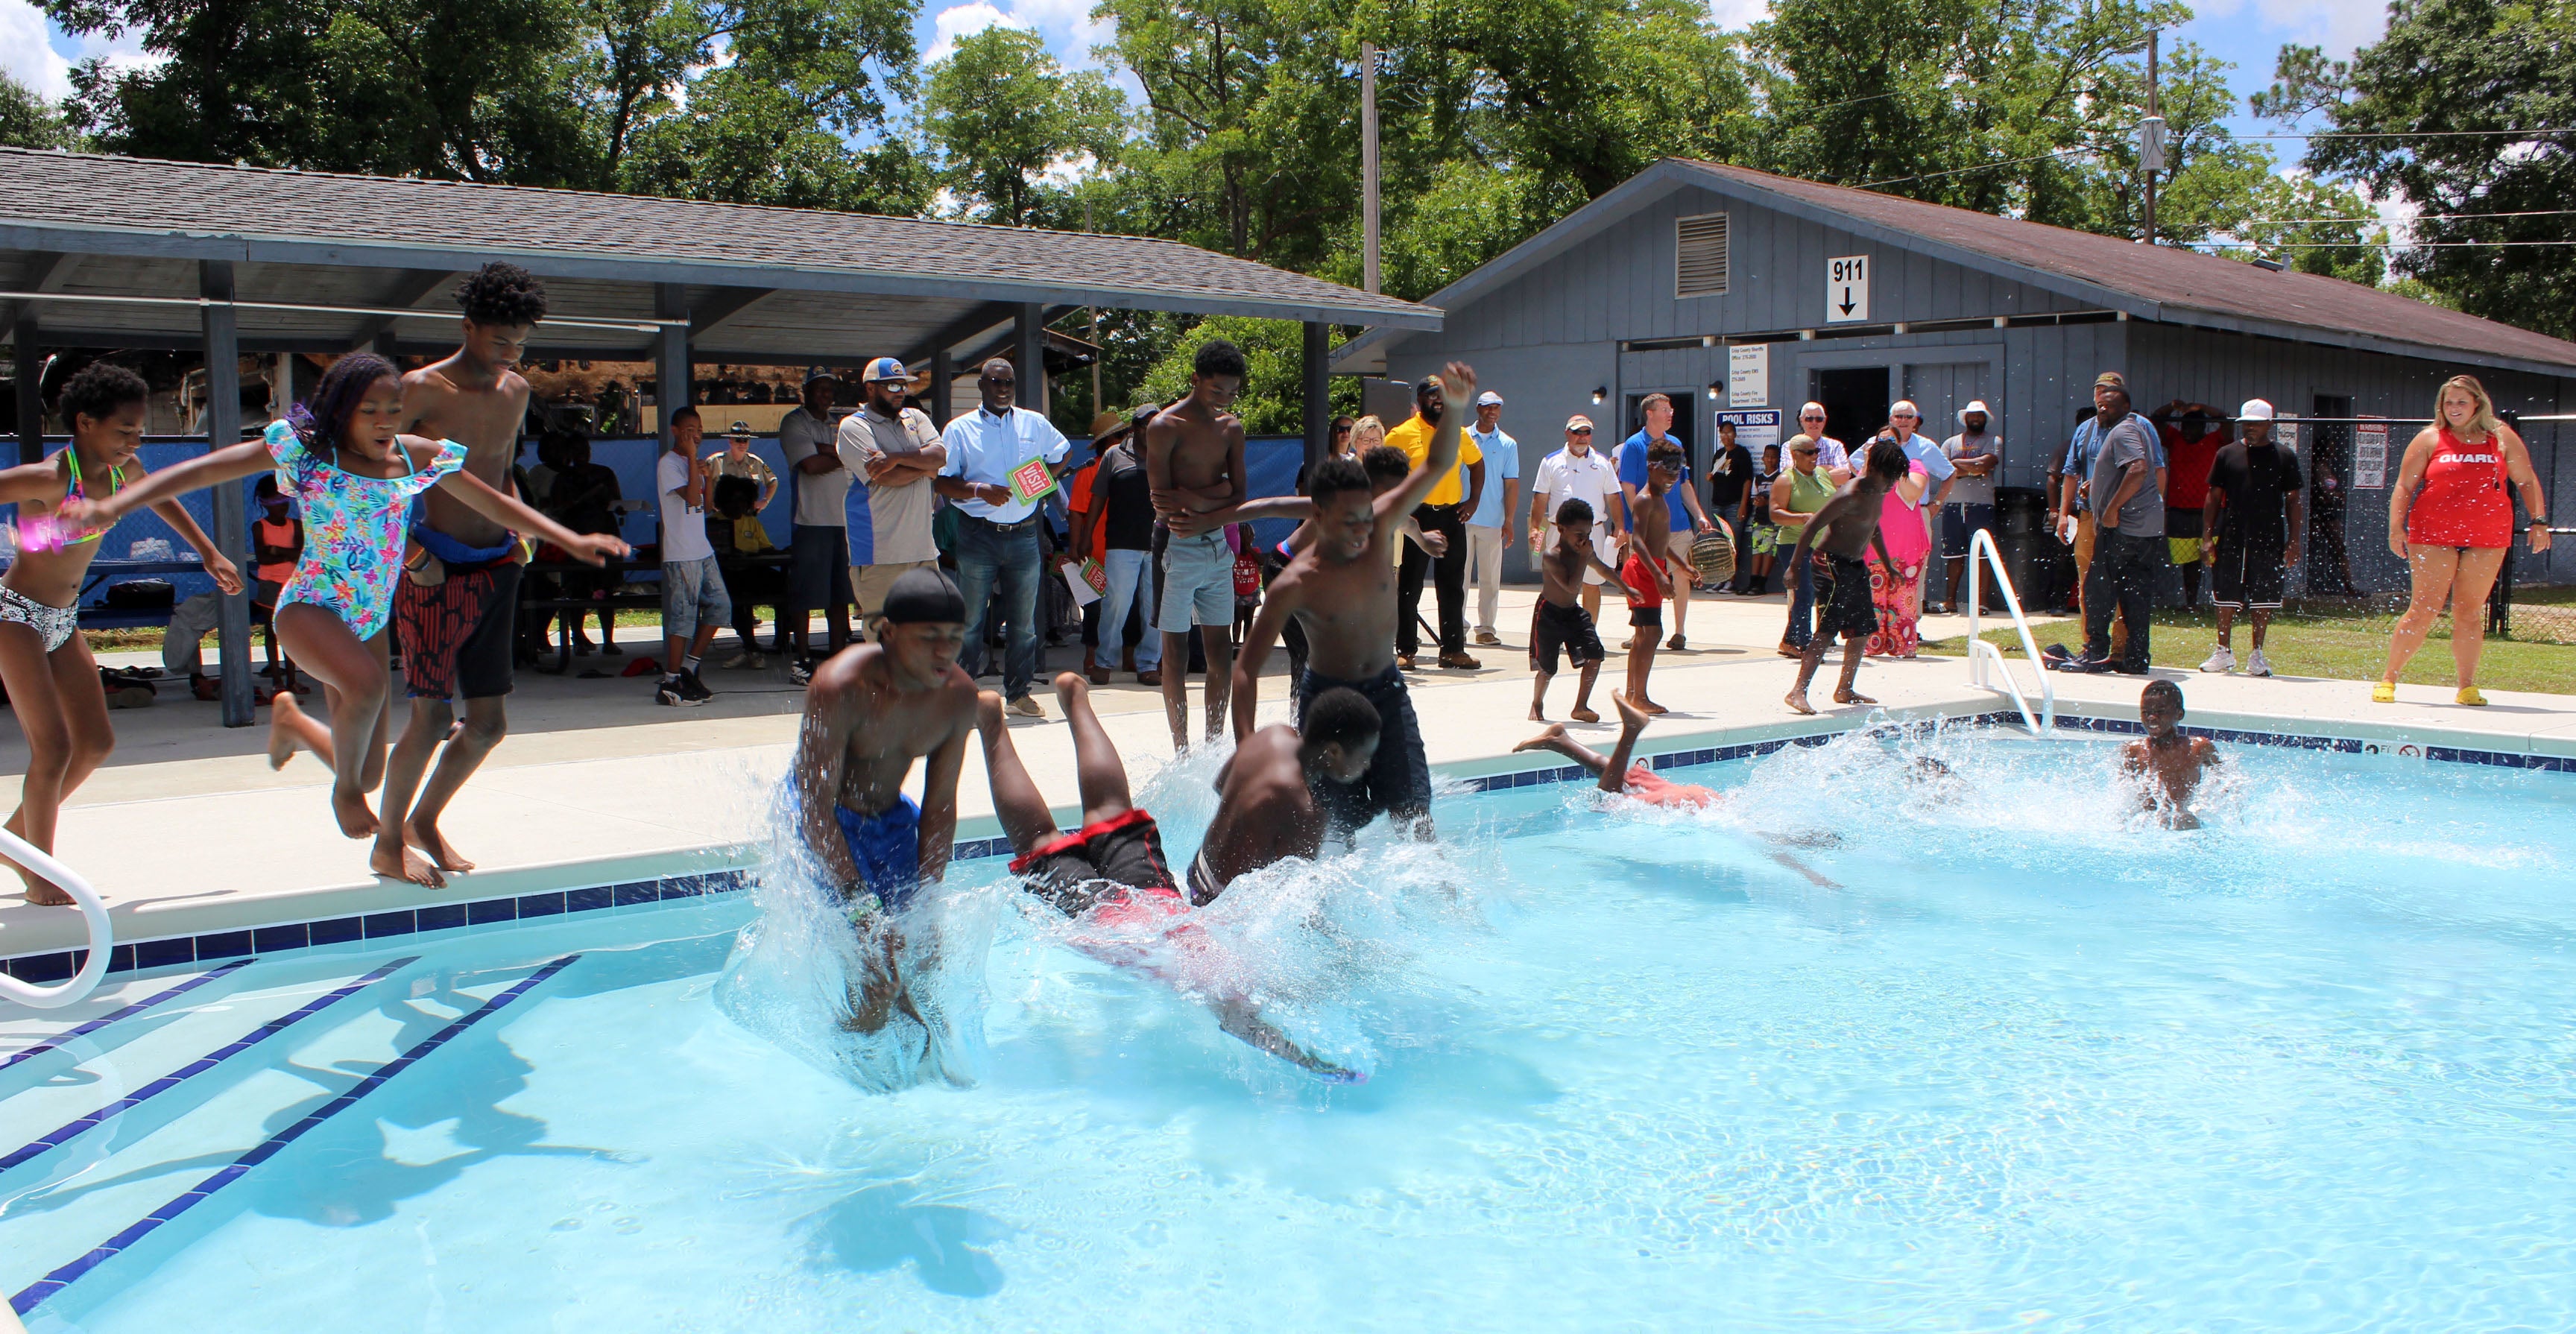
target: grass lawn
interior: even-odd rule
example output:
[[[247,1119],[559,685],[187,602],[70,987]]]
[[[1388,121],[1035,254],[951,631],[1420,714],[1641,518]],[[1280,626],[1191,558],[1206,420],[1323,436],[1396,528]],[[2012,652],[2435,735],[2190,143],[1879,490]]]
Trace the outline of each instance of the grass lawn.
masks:
[[[2267,634],[2266,655],[2274,671],[2281,675],[2375,681],[2384,665],[2395,612],[2341,607],[2305,608],[2294,606],[2277,613]],[[2514,619],[2519,639],[2487,639],[2476,676],[2481,686],[2497,689],[2576,694],[2576,642],[2534,642],[2538,639],[2574,639],[2565,608],[2576,608],[2576,588],[2517,589]],[[2156,614],[2152,659],[2158,667],[2195,669],[2215,645],[2215,616],[2210,610],[2160,609]],[[2406,683],[2447,687],[2455,683],[2447,615],[2400,677]],[[2080,649],[2080,629],[2070,624],[2033,630],[2043,649],[2055,638],[2071,649]],[[2008,623],[1981,636],[2020,659],[2018,636]],[[2233,638],[2240,665],[2252,646],[2250,628],[2240,615]],[[1964,636],[1922,645],[1928,651],[1956,654],[1965,652]]]

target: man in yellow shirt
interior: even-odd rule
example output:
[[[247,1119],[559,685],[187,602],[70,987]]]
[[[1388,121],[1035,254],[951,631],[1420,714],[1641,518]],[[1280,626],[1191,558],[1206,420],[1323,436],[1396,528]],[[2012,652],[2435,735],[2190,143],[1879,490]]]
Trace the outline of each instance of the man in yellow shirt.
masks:
[[[1397,642],[1399,668],[1413,671],[1420,644],[1419,603],[1427,567],[1435,582],[1440,638],[1439,667],[1474,671],[1481,662],[1465,653],[1465,580],[1467,553],[1463,517],[1475,510],[1487,473],[1482,455],[1464,424],[1444,424],[1445,406],[1436,377],[1426,377],[1415,389],[1416,414],[1386,433],[1387,444],[1402,449],[1417,468],[1428,458],[1436,429],[1457,430],[1461,436],[1459,463],[1434,485],[1413,514],[1423,532],[1439,531],[1447,538],[1447,549],[1436,560],[1418,546],[1404,542],[1399,576]]]

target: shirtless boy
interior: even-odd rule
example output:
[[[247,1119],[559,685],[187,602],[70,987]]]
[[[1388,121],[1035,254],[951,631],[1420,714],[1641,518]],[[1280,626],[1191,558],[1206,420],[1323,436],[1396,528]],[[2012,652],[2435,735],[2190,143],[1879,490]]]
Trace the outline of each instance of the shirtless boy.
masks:
[[[1320,795],[1330,785],[1355,784],[1367,774],[1378,749],[1380,724],[1376,707],[1357,691],[1338,687],[1320,692],[1306,708],[1302,728],[1273,723],[1242,742],[1216,778],[1219,805],[1188,875],[1191,902],[1201,907],[1215,900],[1236,878],[1286,858],[1317,858],[1326,832],[1327,812]]]
[[[1017,855],[1009,868],[1028,891],[1078,923],[1070,943],[1101,961],[1152,976],[1204,1000],[1224,1031],[1262,1050],[1329,1077],[1351,1078],[1353,1072],[1306,1051],[1260,1015],[1260,1002],[1243,990],[1246,971],[1185,916],[1188,908],[1175,884],[1153,816],[1134,805],[1121,759],[1088,701],[1089,686],[1079,673],[1064,672],[1053,683],[1074,738],[1082,824],[1074,833],[1060,833],[1053,813],[1016,753],[1000,696],[987,690],[979,695],[978,720],[996,814]]]
[[[964,645],[965,602],[955,586],[936,570],[911,570],[886,591],[879,617],[884,627],[877,643],[852,645],[817,668],[807,693],[800,744],[789,778],[799,831],[829,886],[840,895],[853,928],[882,947],[869,949],[871,974],[851,985],[846,1026],[862,1034],[881,1031],[896,1008],[920,1021],[897,965],[901,934],[886,917],[911,907],[921,885],[941,879],[950,855],[957,821],[956,790],[969,739],[976,730],[977,689],[956,663]],[[926,759],[923,800],[919,806],[901,790],[915,759]]]
[[[1564,756],[1596,774],[1600,791],[1629,797],[1653,805],[1677,808],[1711,807],[1724,801],[1724,795],[1702,785],[1672,783],[1644,765],[1630,762],[1635,746],[1650,717],[1623,693],[1614,692],[1611,698],[1623,721],[1619,740],[1611,755],[1605,757],[1572,739],[1560,723],[1514,746],[1515,752],[1544,748]]]
[[[1239,506],[1247,495],[1244,428],[1228,409],[1239,392],[1247,367],[1242,353],[1230,342],[1213,338],[1196,353],[1189,394],[1152,418],[1144,431],[1144,461],[1158,522],[1155,538],[1161,590],[1154,621],[1163,638],[1164,670],[1161,687],[1176,752],[1188,748],[1186,685],[1190,630],[1196,625],[1206,651],[1205,736],[1214,741],[1226,718],[1231,669],[1235,555],[1220,524],[1208,524],[1202,516]]]
[[[1661,638],[1662,606],[1675,592],[1664,554],[1670,547],[1670,493],[1682,470],[1682,451],[1677,443],[1668,439],[1656,442],[1648,449],[1648,482],[1630,503],[1633,528],[1628,537],[1630,548],[1619,573],[1627,594],[1632,632],[1627,661],[1627,699],[1649,715],[1669,712],[1646,694],[1647,675]]]
[[[1258,702],[1258,674],[1287,617],[1296,616],[1310,644],[1307,670],[1293,687],[1300,724],[1317,696],[1339,685],[1353,688],[1371,701],[1380,717],[1380,742],[1366,775],[1356,784],[1327,783],[1323,790],[1329,821],[1346,838],[1382,812],[1412,825],[1416,837],[1429,840],[1431,783],[1417,720],[1395,660],[1397,569],[1394,557],[1404,522],[1457,461],[1462,432],[1433,432],[1426,458],[1390,490],[1374,494],[1363,466],[1344,457],[1325,459],[1309,477],[1313,538],[1273,581],[1234,667],[1232,709],[1237,743],[1252,735]],[[1439,384],[1449,420],[1462,419],[1475,391],[1474,371],[1454,361],[1430,383]]]
[[[1581,604],[1587,570],[1600,572],[1606,580],[1620,580],[1623,575],[1598,557],[1591,538],[1596,517],[1588,501],[1571,497],[1558,506],[1553,520],[1559,540],[1541,555],[1542,594],[1534,609],[1529,655],[1534,683],[1530,720],[1544,722],[1544,701],[1549,684],[1557,670],[1560,650],[1580,669],[1578,695],[1570,716],[1578,722],[1597,723],[1600,716],[1589,707],[1589,699],[1606,652],[1591,614]]]
[[[2214,743],[2204,737],[2186,737],[2177,730],[2185,711],[2181,688],[2168,680],[2154,680],[2143,689],[2140,711],[2147,738],[2125,745],[2122,766],[2124,774],[2147,781],[2141,795],[2142,807],[2156,815],[2169,829],[2197,829],[2201,824],[2190,808],[2190,800],[2207,767],[2221,761]]]
[[[73,528],[54,517],[60,507],[83,500],[104,500],[145,475],[136,457],[143,439],[149,391],[145,381],[130,369],[101,360],[73,375],[60,391],[59,412],[71,429],[72,445],[41,461],[0,471],[0,503],[16,502],[23,548],[0,582],[0,681],[30,748],[19,807],[4,826],[40,851],[52,853],[60,804],[106,760],[115,742],[97,667],[78,625],[77,599],[106,529]],[[173,497],[152,509],[200,554],[208,572],[227,595],[241,591],[239,572]],[[55,907],[74,903],[70,895],[22,866],[28,903]]]
[[[1789,559],[1792,572],[1813,559],[1819,612],[1813,639],[1803,648],[1798,679],[1784,700],[1795,713],[1814,715],[1806,691],[1831,640],[1839,633],[1844,641],[1840,679],[1832,697],[1837,704],[1874,704],[1875,700],[1857,693],[1853,688],[1867,638],[1877,627],[1864,557],[1873,545],[1881,562],[1893,567],[1878,523],[1885,493],[1907,475],[1909,462],[1903,448],[1891,439],[1880,439],[1867,447],[1866,467],[1823,503],[1801,532]]]
[[[386,762],[381,821],[372,861],[379,867],[400,866],[406,842],[443,871],[470,871],[474,865],[446,843],[438,822],[450,802],[506,734],[505,696],[511,691],[516,635],[514,619],[523,569],[522,548],[512,533],[443,490],[431,490],[410,539],[426,554],[396,587],[394,615],[411,709],[407,727]],[[496,261],[464,280],[453,293],[462,310],[462,345],[445,359],[402,376],[404,431],[431,439],[450,439],[468,447],[464,470],[504,493],[513,493],[512,467],[531,387],[515,368],[548,304],[541,283],[520,267]],[[456,730],[450,700],[465,699],[465,726]]]

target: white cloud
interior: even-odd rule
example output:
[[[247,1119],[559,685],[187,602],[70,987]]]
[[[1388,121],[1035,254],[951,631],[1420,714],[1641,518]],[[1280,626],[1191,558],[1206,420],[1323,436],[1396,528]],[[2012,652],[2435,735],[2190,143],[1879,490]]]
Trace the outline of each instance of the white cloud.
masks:
[[[1769,16],[1769,0],[1707,0],[1710,20],[1722,29],[1731,31],[1740,30]]]
[[[2198,20],[2228,19],[2251,10],[2251,16],[2266,28],[2278,31],[2284,38],[2323,47],[2330,58],[2348,58],[2358,46],[2377,39],[2386,28],[2386,5],[2379,0],[2201,0],[2195,7]]]
[[[995,26],[1032,27],[984,0],[971,0],[943,10],[935,16],[935,38],[925,57],[925,63],[936,63],[951,56],[959,40]]]
[[[0,68],[18,81],[53,99],[60,99],[69,92],[68,72],[72,63],[52,48],[48,20],[27,0],[0,0]]]

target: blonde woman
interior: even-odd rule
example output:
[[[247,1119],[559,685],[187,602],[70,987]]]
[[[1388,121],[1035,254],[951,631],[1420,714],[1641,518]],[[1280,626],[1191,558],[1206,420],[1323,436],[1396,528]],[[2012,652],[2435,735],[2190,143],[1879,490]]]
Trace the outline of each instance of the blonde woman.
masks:
[[[2528,540],[2535,553],[2550,549],[2545,497],[2522,439],[2495,416],[2492,400],[2476,378],[2462,374],[2446,381],[2438,394],[2436,420],[2409,443],[2391,497],[2388,540],[2391,551],[2407,560],[2413,578],[2410,604],[2394,628],[2387,665],[2371,696],[2375,702],[2395,702],[2395,680],[2423,643],[2446,600],[2451,607],[2458,704],[2481,707],[2487,702],[2474,685],[2483,644],[2485,603],[2513,539],[2511,488],[2519,486],[2530,518]]]
[[[1372,447],[1386,443],[1386,426],[1376,415],[1367,415],[1357,420],[1352,427],[1347,448],[1344,452],[1354,456],[1359,456]]]

